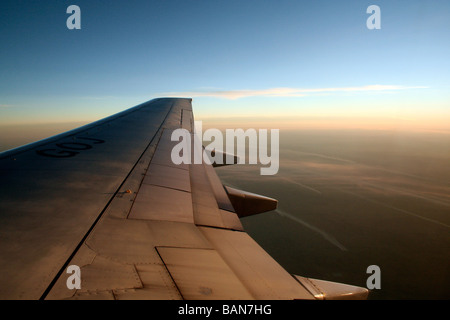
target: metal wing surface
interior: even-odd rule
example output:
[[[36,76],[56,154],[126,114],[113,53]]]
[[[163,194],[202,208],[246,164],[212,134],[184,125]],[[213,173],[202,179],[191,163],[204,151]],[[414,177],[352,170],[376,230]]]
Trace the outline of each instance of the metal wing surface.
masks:
[[[181,127],[193,133],[193,118],[191,99],[162,98],[153,100],[86,126],[0,154],[0,299],[266,299],[366,298],[366,289],[295,276],[288,273],[245,232],[239,218],[260,211],[270,210],[276,206],[276,200],[224,187],[210,164],[174,164],[171,160],[171,150],[177,142],[171,140],[172,131]],[[70,286],[72,264],[80,268],[81,286],[77,289]]]

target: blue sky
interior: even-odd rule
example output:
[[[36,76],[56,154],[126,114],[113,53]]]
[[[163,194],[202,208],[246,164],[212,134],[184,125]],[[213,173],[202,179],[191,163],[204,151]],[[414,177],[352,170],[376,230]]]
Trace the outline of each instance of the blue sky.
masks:
[[[31,122],[86,121],[96,120],[153,98],[166,95],[194,97],[194,110],[197,118],[241,116],[294,117],[389,117],[428,121],[431,128],[438,120],[440,128],[450,121],[450,1],[444,1],[279,1],[186,1],[102,1],[98,0],[44,1],[7,1],[0,2],[0,125]],[[366,26],[367,6],[377,4],[381,10],[381,30],[369,30]],[[68,30],[66,7],[76,3],[81,9],[81,30]]]

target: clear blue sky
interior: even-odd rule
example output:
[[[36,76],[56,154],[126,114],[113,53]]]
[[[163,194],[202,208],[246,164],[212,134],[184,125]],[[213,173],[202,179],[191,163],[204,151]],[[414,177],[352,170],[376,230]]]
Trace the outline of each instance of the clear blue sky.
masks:
[[[88,121],[95,120],[156,97],[167,95],[193,96],[196,118],[215,116],[346,116],[380,116],[404,118],[416,121],[427,117],[450,121],[450,1],[325,1],[321,0],[307,1],[190,0],[126,1],[74,0],[29,1],[1,0],[0,5],[0,125],[23,122]],[[381,10],[381,30],[369,30],[366,26],[367,6],[377,4]],[[68,30],[66,8],[73,3],[81,8],[81,30]]]

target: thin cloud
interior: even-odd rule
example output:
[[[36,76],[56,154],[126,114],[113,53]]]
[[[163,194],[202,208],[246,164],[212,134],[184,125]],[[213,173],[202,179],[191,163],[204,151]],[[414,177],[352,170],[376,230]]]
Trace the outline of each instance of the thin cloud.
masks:
[[[411,86],[389,85],[365,85],[367,86],[353,87],[321,88],[291,88],[285,87],[264,89],[260,90],[222,90],[206,91],[169,92],[164,93],[161,95],[168,96],[210,97],[229,99],[237,99],[249,97],[301,97],[320,94],[340,93],[359,92],[380,92],[428,88],[423,86]]]
[[[8,108],[13,107],[13,105],[5,104],[0,104],[0,108]]]

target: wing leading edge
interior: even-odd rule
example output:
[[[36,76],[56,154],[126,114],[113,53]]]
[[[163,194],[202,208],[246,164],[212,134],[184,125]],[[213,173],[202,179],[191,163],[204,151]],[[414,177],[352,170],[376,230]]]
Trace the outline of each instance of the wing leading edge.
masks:
[[[108,118],[64,134],[0,154],[0,224],[1,228],[0,263],[2,274],[0,281],[0,299],[289,299],[366,298],[367,289],[334,285],[316,280],[291,275],[274,260],[245,232],[239,219],[252,203],[257,203],[259,196],[223,187],[212,166],[205,164],[173,164],[170,154],[175,142],[171,141],[171,131],[182,127],[193,133],[193,118],[191,99],[166,98],[153,100]],[[81,288],[69,289],[66,283],[70,275],[66,272],[69,265],[79,266],[81,271]],[[260,211],[270,210],[275,200],[265,197]]]

